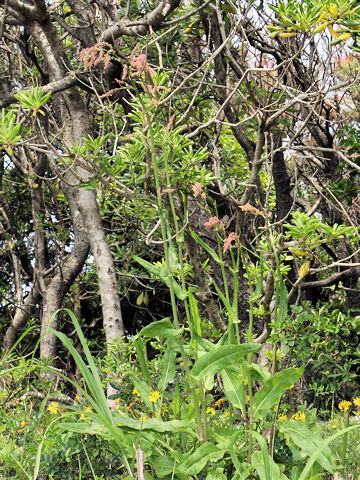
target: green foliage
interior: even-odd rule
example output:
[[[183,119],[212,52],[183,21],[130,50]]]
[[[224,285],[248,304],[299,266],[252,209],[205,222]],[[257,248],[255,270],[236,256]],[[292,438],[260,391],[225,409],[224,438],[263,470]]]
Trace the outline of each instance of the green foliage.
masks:
[[[283,329],[284,334],[283,339],[284,344],[293,351],[293,355],[299,362],[308,362],[311,374],[308,387],[309,391],[314,393],[316,404],[324,409],[329,408],[334,394],[349,397],[359,395],[360,391],[356,385],[360,360],[360,353],[357,346],[356,333],[359,327],[359,317],[353,315],[349,312],[345,313],[340,308],[334,309],[325,304],[319,308],[312,308],[310,302],[306,302],[301,306],[292,306],[293,316],[284,324]]]
[[[360,7],[357,0],[353,0],[349,2],[342,0],[328,0],[326,3],[310,0],[302,2],[292,0],[288,1],[281,0],[275,5],[270,5],[270,8],[276,13],[275,25],[270,25],[266,28],[271,32],[270,37],[279,36],[285,38],[295,36],[301,33],[305,33],[310,32],[314,34],[323,32],[327,28],[332,36],[336,39],[330,45],[335,45],[345,41],[353,35],[355,39],[355,45],[349,47],[358,52],[357,44],[360,21]],[[333,28],[334,24],[343,27],[339,30]]]
[[[2,109],[0,121],[0,143],[9,155],[12,155],[12,148],[11,146],[19,141],[21,137],[18,133],[19,133],[21,127],[20,123],[15,125],[16,117],[16,113],[10,110],[7,114],[5,109]]]
[[[51,91],[45,94],[44,93],[42,87],[35,87],[29,90],[22,91],[16,94],[15,97],[20,103],[23,108],[32,111],[32,115],[35,117],[38,113],[45,115],[45,112],[41,108],[47,103],[50,98],[52,93]]]

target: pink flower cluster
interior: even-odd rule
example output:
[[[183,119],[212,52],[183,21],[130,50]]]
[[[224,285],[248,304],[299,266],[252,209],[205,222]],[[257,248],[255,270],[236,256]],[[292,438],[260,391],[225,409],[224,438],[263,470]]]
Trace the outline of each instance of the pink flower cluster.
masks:
[[[137,75],[140,75],[144,70],[146,71],[150,69],[149,65],[147,61],[147,57],[146,54],[142,53],[141,54],[137,56],[135,55],[141,44],[137,44],[132,51],[130,57],[130,62],[132,66],[136,68],[137,72]]]
[[[229,249],[229,248],[233,246],[232,243],[232,242],[237,240],[238,237],[236,233],[233,232],[229,234],[229,235],[224,241],[223,249],[223,253],[226,253]]]
[[[106,42],[99,42],[91,47],[84,49],[80,52],[80,58],[84,65],[85,71],[86,71],[92,67],[96,67],[102,62],[105,69],[110,65],[112,49],[111,45]]]
[[[148,70],[149,69],[149,65],[147,61],[147,58],[145,54],[140,54],[139,56],[135,57],[135,56],[132,58],[131,65],[136,68],[138,74],[140,75],[144,70]]]
[[[198,183],[195,183],[192,187],[194,194],[195,198],[199,196],[202,192],[202,187],[201,183],[197,182]]]
[[[216,217],[211,217],[208,221],[204,223],[205,228],[209,230],[213,228],[214,227],[219,224],[219,219]]]

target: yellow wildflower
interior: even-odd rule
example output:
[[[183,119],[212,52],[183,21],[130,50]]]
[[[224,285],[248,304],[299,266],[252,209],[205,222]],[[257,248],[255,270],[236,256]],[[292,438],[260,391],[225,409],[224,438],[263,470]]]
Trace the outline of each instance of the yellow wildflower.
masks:
[[[145,416],[143,416],[138,419],[142,422],[146,422],[147,421],[147,417]]]
[[[85,412],[90,413],[92,413],[92,411],[91,407],[86,407]]]
[[[78,402],[80,397],[78,396],[80,395],[76,395],[74,398],[74,402]]]
[[[283,422],[287,420],[288,419],[286,415],[284,414],[280,414],[278,418],[279,423],[280,422]]]
[[[136,387],[134,387],[132,393],[137,396],[140,397],[140,393]]]
[[[331,418],[328,422],[328,426],[332,428],[333,429],[337,428],[337,424],[335,420],[331,420]]]
[[[153,391],[149,396],[149,401],[155,403],[158,401],[161,396],[160,392],[156,391]]]
[[[159,412],[155,411],[154,413],[154,417],[157,418],[159,416]]]
[[[29,424],[27,422],[23,421],[21,421],[21,424],[20,424],[23,429],[25,427]]]
[[[225,412],[222,416],[225,418],[230,416],[230,412]]]
[[[18,429],[17,432],[18,434],[22,434],[23,433],[23,429]]]
[[[114,401],[117,406],[120,402],[120,398],[116,398]]]
[[[353,400],[353,404],[358,407],[360,407],[360,397],[355,397]]]
[[[295,414],[294,419],[297,420],[305,420],[306,418],[306,416],[304,412],[299,411]]]
[[[223,403],[224,399],[223,401],[223,398],[218,399],[215,403],[214,403],[217,408],[220,408],[222,403]]]
[[[55,414],[57,414],[59,411],[59,404],[56,402],[52,402],[48,405],[47,409],[52,415]]]
[[[214,408],[212,407],[207,407],[206,412],[207,413],[213,416],[216,413]]]
[[[115,406],[115,411],[118,411],[120,409],[120,405],[118,404],[116,405]]]
[[[180,367],[184,367],[184,363],[182,360],[179,364]]]
[[[344,400],[340,402],[338,406],[339,410],[349,411],[347,410],[349,410],[352,403],[349,401]]]

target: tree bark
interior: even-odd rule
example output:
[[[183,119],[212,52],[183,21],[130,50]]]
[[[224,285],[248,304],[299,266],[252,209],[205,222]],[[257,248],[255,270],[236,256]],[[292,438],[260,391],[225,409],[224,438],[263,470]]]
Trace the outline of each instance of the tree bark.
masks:
[[[68,199],[76,232],[76,240],[71,257],[65,263],[63,269],[54,276],[46,292],[42,324],[42,332],[46,331],[48,325],[54,312],[61,304],[65,292],[64,287],[68,288],[75,279],[86,251],[84,234],[86,234],[96,265],[98,275],[100,296],[101,296],[104,329],[107,342],[124,335],[119,294],[114,264],[98,208],[95,191],[86,190],[73,184],[72,188],[64,185],[64,192]],[[48,64],[51,81],[58,81],[65,77],[67,73],[66,66],[68,62],[54,27],[49,20],[40,25],[34,22],[30,25],[29,29]],[[70,145],[80,143],[91,133],[88,114],[83,98],[75,86],[62,93],[67,109],[64,113],[63,120],[65,136],[64,143]],[[78,165],[74,165],[72,169],[72,183],[77,179],[77,184],[91,181],[91,173]],[[54,354],[55,339],[47,336],[42,340],[41,357]],[[77,224],[81,215],[83,230]],[[56,319],[52,319],[53,325],[56,325]]]

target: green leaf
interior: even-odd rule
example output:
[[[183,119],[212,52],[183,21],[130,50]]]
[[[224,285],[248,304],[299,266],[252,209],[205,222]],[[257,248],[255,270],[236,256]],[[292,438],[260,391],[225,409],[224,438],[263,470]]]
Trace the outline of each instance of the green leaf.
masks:
[[[273,480],[271,476],[271,464],[270,462],[271,458],[269,454],[267,449],[267,445],[265,440],[259,433],[254,431],[248,432],[256,439],[260,446],[261,452],[254,452],[251,458],[252,462],[252,465],[256,468],[259,468],[258,472],[261,480]],[[256,465],[253,465],[255,463]]]
[[[252,466],[255,467],[260,478],[260,480],[288,480],[288,478],[281,472],[279,467],[269,455],[267,451],[266,452],[267,460],[267,464],[265,463],[264,458],[263,452],[255,451],[251,457]],[[265,470],[267,466],[268,470]]]
[[[253,410],[255,418],[262,411],[271,409],[289,387],[297,382],[302,375],[305,367],[299,368],[291,368],[280,371],[270,378],[258,392],[256,392],[253,398]]]
[[[163,456],[152,456],[151,458],[151,462],[154,467],[155,467],[157,476],[162,477],[170,474],[174,471],[175,467],[175,463],[176,461],[175,459],[171,457],[166,455],[161,455]]]
[[[185,475],[189,478],[194,475],[198,474],[205,466],[209,460],[218,460],[222,458],[226,450],[219,449],[215,444],[208,442],[203,444],[191,454],[185,457],[185,461],[177,468],[177,472],[181,474]]]
[[[71,422],[64,422],[59,424],[58,427],[62,430],[70,431],[76,433],[96,435],[104,436],[109,438],[109,432],[104,426],[99,423],[91,423],[87,421],[79,421],[75,423]]]
[[[287,317],[288,311],[288,292],[283,279],[284,278],[280,277],[279,282],[278,288],[279,292],[279,303],[277,319],[277,323],[278,325],[282,326]]]
[[[191,371],[191,375],[195,378],[199,379],[209,375],[215,374],[227,367],[238,364],[246,354],[253,353],[257,353],[261,347],[261,344],[250,343],[237,345],[228,345],[220,346],[213,350],[204,354],[200,359],[196,361]]]
[[[294,420],[290,420],[279,425],[279,431],[290,436],[295,445],[308,455],[310,456],[318,449],[316,460],[324,469],[331,473],[334,473],[333,459],[335,455],[331,451],[328,445],[324,444],[324,440],[320,433],[308,429],[302,422]]]
[[[148,366],[148,364],[146,348],[141,337],[139,336],[135,341],[134,339],[134,344],[136,351],[137,356],[143,377],[146,381],[151,382],[152,380]]]
[[[236,408],[240,408],[243,414],[245,411],[245,402],[246,396],[245,391],[245,387],[240,375],[236,373],[229,369],[224,368],[221,372],[221,376],[225,392],[228,399],[232,404]]]
[[[200,314],[197,302],[194,296],[190,290],[189,289],[188,294],[189,303],[191,318],[191,323],[192,333],[197,335],[201,337],[202,333],[201,332],[201,321]]]
[[[152,323],[144,327],[135,338],[141,335],[146,337],[153,338],[158,337],[163,338],[174,337],[179,335],[183,332],[184,328],[178,330],[174,328],[170,318],[168,317],[161,320]]]
[[[131,428],[138,431],[147,430],[155,431],[160,433],[183,432],[193,432],[195,427],[195,423],[187,420],[175,420],[165,421],[165,422],[155,418],[152,418],[145,421],[141,421],[121,414],[122,413],[118,413],[113,416],[115,421],[118,426],[123,427]]]
[[[167,349],[166,350],[161,361],[162,373],[158,383],[158,390],[162,392],[165,390],[169,382],[173,380],[175,375],[176,369],[176,364],[177,344],[176,339],[170,337],[168,341]]]
[[[307,463],[298,480],[307,480],[309,473],[313,465],[318,459],[319,455],[321,455],[322,451],[327,448],[330,443],[337,438],[345,434],[350,431],[355,429],[359,429],[359,425],[353,425],[353,426],[343,429],[337,432],[328,438],[323,440],[310,457]]]
[[[133,258],[141,265],[150,273],[155,277],[160,279],[168,288],[173,290],[176,296],[181,300],[185,300],[187,296],[187,292],[182,290],[182,288],[171,275],[168,275],[165,269],[159,267],[145,260],[140,257],[134,255]]]
[[[215,251],[210,247],[202,240],[200,238],[194,231],[190,229],[190,232],[192,236],[197,243],[202,246],[202,247],[216,262],[220,264],[221,262],[220,258],[219,257]]]

